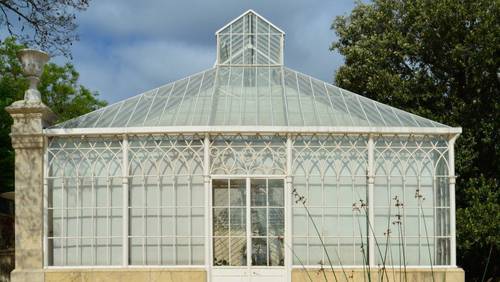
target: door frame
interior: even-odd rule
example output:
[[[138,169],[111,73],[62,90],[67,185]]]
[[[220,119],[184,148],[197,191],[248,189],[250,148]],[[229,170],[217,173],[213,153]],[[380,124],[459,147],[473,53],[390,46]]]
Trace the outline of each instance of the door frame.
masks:
[[[213,269],[227,269],[228,273],[232,268],[235,272],[239,272],[246,268],[244,275],[250,278],[252,269],[259,270],[267,269],[270,270],[280,270],[284,271],[283,277],[287,282],[291,282],[292,259],[291,254],[291,233],[289,231],[291,227],[291,202],[292,196],[288,179],[286,175],[240,175],[236,174],[226,175],[214,175],[209,176],[208,209],[208,225],[209,227],[207,237],[209,238],[208,243],[208,256],[209,260],[207,264],[208,269],[207,274],[207,282],[213,282]],[[249,192],[251,179],[279,179],[283,180],[284,198],[284,266],[251,266],[251,244],[249,245],[251,241],[251,213],[247,211],[250,204],[251,196]],[[247,261],[247,265],[242,267],[236,266],[229,266],[219,267],[213,265],[213,189],[212,185],[214,180],[228,180],[230,179],[244,179],[247,191],[246,192],[246,202],[247,206],[246,219]]]

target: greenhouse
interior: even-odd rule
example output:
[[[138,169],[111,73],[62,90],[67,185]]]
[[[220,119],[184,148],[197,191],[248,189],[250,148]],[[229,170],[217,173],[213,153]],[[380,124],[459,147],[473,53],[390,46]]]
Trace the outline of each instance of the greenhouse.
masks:
[[[213,67],[79,117],[44,129],[43,168],[43,266],[46,282],[69,272],[78,276],[87,271],[124,278],[119,273],[133,273],[137,280],[154,281],[153,276],[166,272],[177,273],[170,281],[274,281],[326,281],[363,281],[372,274],[387,281],[421,272],[452,281],[451,270],[456,269],[454,143],[461,130],[382,104],[284,66],[284,32],[251,9],[216,32],[217,58]]]

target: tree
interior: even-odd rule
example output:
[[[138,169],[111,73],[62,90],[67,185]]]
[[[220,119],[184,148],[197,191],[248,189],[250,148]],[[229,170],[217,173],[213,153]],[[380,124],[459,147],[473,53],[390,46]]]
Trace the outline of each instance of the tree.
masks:
[[[465,269],[468,280],[475,280],[481,278],[490,248],[492,252],[488,277],[498,277],[500,242],[500,200],[499,182],[500,168],[500,82],[497,74],[500,70],[500,2],[496,0],[374,0],[369,3],[358,3],[350,15],[337,17],[332,26],[339,38],[331,45],[331,50],[338,50],[345,58],[345,64],[338,69],[334,78],[337,85],[379,101],[452,126],[461,126],[464,132],[457,141],[456,158],[457,186],[457,219],[458,263]]]
[[[61,55],[70,56],[70,46],[73,41],[77,39],[75,32],[77,26],[75,22],[77,12],[85,10],[88,6],[90,0],[0,0],[0,27],[6,28],[10,35],[15,37],[21,42],[28,46],[38,47],[47,51],[54,55]]]
[[[9,38],[0,44],[0,110],[0,144],[0,192],[9,191],[14,190],[14,152],[11,145],[9,134],[12,120],[8,113],[2,109],[13,103],[14,101],[23,99],[24,92],[28,86],[28,82],[22,74],[21,66],[16,56],[16,52],[24,46],[17,44],[13,38]],[[98,99],[98,93],[91,91],[78,83],[79,74],[70,63],[61,66],[51,63],[45,65],[38,88],[42,94],[42,99],[45,104],[53,110],[58,117],[58,122],[82,115],[86,113],[97,109],[106,105],[106,102]]]

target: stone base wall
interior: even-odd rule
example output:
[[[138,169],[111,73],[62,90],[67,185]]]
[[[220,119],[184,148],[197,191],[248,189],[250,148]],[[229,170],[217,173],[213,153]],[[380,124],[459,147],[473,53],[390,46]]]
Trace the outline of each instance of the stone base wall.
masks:
[[[438,282],[465,282],[464,271],[460,268],[435,268],[432,272],[430,268],[408,268],[406,271],[406,278],[404,270],[400,272],[399,267],[395,269],[388,269],[384,271],[378,269],[371,271],[370,279],[368,278],[367,271],[363,271],[363,269],[345,269],[345,273],[340,269],[335,269],[336,280],[332,272],[329,270],[311,269],[307,270],[301,269],[294,269],[292,272],[292,281],[296,282],[325,281],[325,274],[329,282],[330,281],[351,281],[355,282],[376,281],[394,281],[398,282],[402,281],[411,282]]]
[[[132,268],[122,269],[118,268],[116,269],[71,269],[57,270],[53,269],[45,270],[45,282],[105,282],[143,282],[206,282],[206,271],[203,269],[167,269],[137,268]]]
[[[28,281],[33,282],[37,281],[46,282],[119,282],[200,282],[208,281],[205,269],[178,269],[146,268],[118,268],[114,269],[96,268],[80,269],[76,268],[74,269],[47,269],[36,273],[34,272],[14,271],[12,274],[15,281]],[[381,281],[432,282],[461,282],[465,281],[464,272],[461,268],[435,268],[432,273],[430,268],[408,268],[406,272],[406,279],[404,271],[400,272],[398,267],[397,269],[387,269],[387,273],[380,270],[372,270],[370,280],[369,280],[366,272],[361,269],[345,269],[345,274],[339,269],[335,271],[336,279],[331,271],[327,270],[313,269],[294,269],[292,272],[292,282],[324,282],[326,276],[328,281],[350,282]]]

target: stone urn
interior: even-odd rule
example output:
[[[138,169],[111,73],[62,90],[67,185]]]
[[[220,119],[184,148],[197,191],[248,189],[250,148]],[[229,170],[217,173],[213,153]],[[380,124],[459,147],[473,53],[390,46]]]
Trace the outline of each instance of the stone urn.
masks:
[[[25,102],[41,102],[41,95],[37,88],[38,83],[43,70],[44,65],[47,63],[50,57],[48,54],[42,51],[34,49],[21,49],[17,54],[18,58],[22,64],[23,74],[27,77],[30,82],[29,89],[25,92],[24,97]]]

